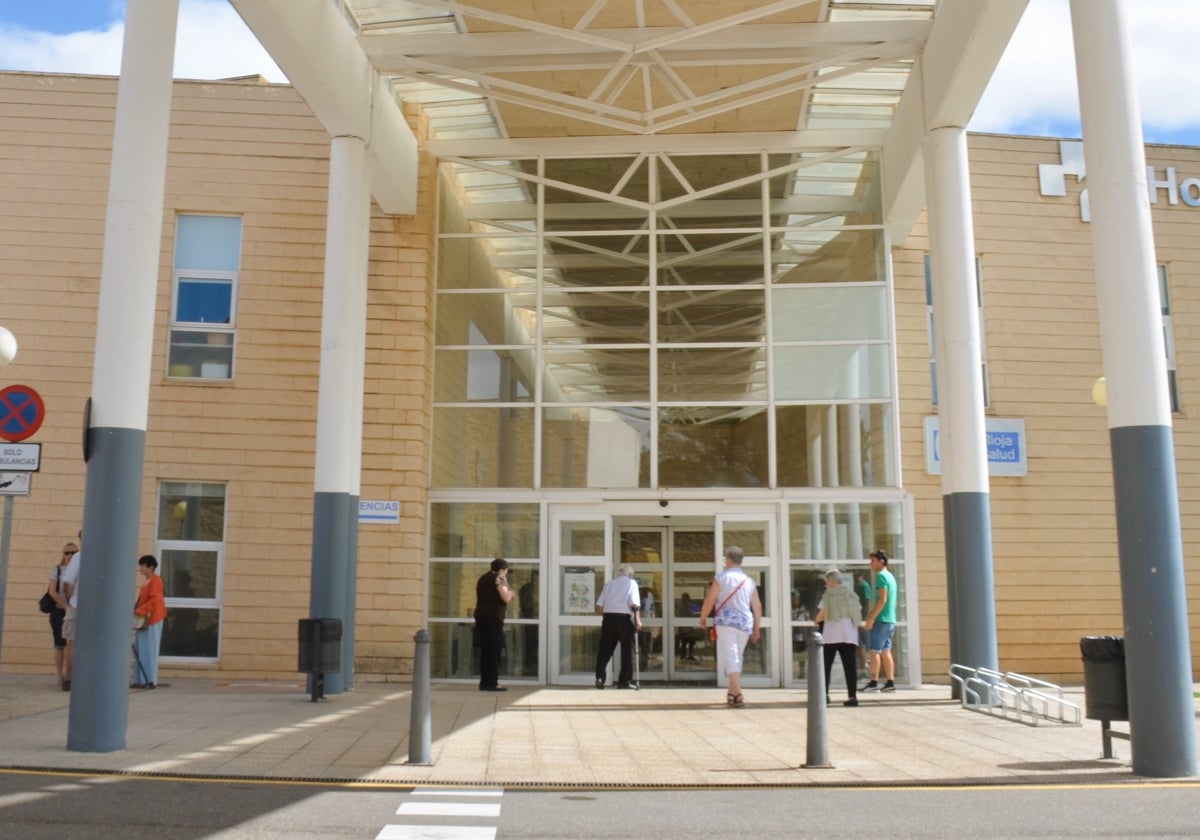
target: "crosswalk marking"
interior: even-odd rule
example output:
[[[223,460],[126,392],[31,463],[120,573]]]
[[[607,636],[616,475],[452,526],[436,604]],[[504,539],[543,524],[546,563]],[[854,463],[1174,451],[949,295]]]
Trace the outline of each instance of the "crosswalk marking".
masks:
[[[500,804],[484,803],[437,802],[404,802],[395,813],[399,815],[408,815],[460,817],[499,817],[501,808]]]
[[[448,789],[426,788],[424,789],[414,789],[411,795],[418,796],[452,796],[475,797],[498,797],[503,796],[503,789]]]
[[[376,840],[495,840],[497,828],[490,827],[396,825],[388,825],[377,835]]]

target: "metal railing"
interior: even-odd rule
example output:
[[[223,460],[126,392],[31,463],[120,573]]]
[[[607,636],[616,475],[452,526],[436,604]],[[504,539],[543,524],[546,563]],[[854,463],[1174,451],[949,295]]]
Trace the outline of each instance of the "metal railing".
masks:
[[[1082,725],[1082,711],[1079,705],[1064,699],[1062,688],[1057,685],[1013,672],[1000,672],[985,668],[975,668],[954,664],[949,668],[949,676],[960,688],[960,700],[962,708],[1035,727],[1043,721],[1073,726]]]

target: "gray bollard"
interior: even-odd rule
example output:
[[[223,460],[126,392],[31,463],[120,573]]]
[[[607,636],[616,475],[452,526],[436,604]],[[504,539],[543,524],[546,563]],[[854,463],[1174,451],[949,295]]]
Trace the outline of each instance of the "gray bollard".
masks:
[[[414,636],[415,645],[411,704],[410,709],[409,764],[422,765],[431,765],[431,728],[430,667],[430,635],[426,629],[421,629]]]
[[[823,650],[824,645],[823,636],[813,627],[806,633],[806,645],[808,656],[806,762],[801,766],[806,769],[830,769],[834,766],[829,762],[826,699],[827,690],[825,682]]]

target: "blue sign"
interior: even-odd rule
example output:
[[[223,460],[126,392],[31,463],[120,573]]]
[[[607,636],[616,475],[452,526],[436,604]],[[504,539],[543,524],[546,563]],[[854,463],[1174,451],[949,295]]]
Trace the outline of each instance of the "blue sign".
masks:
[[[988,467],[990,476],[1027,476],[1026,443],[1025,425],[1023,420],[1011,419],[986,418],[985,423]],[[925,434],[926,469],[929,474],[941,474],[939,417],[925,417]]]

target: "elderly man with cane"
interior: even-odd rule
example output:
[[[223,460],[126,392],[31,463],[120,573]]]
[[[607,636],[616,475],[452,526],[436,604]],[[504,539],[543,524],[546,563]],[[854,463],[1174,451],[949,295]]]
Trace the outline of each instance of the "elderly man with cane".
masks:
[[[633,647],[636,631],[642,628],[639,612],[641,598],[632,565],[621,565],[618,576],[605,584],[596,603],[596,610],[603,612],[600,644],[596,660],[595,683],[597,689],[604,689],[607,666],[618,643],[621,647],[621,662],[617,685],[618,689],[634,689],[639,688],[633,677]]]

